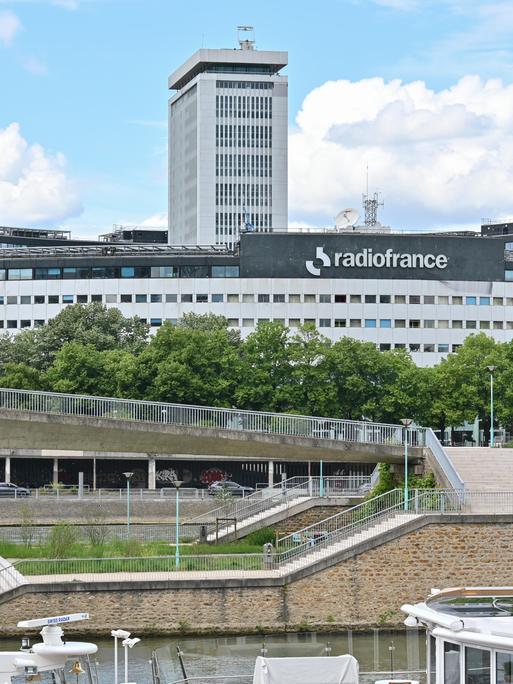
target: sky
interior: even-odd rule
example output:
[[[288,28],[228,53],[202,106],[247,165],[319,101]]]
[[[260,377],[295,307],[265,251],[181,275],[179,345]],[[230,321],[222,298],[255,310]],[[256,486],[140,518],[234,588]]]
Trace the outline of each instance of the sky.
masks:
[[[288,50],[289,110],[289,225],[331,226],[339,210],[360,206],[369,167],[369,191],[382,193],[381,221],[398,229],[478,227],[482,217],[513,216],[513,0],[447,0],[215,0],[0,0],[0,224],[68,228],[77,236],[93,236],[110,230],[113,224],[167,225],[167,76],[199,47],[236,47],[237,24],[253,24],[258,48]]]

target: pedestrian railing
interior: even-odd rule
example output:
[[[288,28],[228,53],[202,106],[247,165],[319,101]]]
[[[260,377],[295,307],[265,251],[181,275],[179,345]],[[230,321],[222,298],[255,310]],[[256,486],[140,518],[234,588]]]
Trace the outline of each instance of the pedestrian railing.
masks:
[[[79,395],[0,388],[0,408],[10,410],[125,421],[180,425],[192,427],[265,433],[330,440],[337,440],[373,444],[400,446],[404,443],[404,430],[402,426],[361,421],[340,420],[327,417],[313,417],[298,415],[230,409]],[[425,428],[408,428],[407,437],[410,446],[425,446]]]
[[[448,484],[455,490],[462,491],[465,489],[464,483],[453,464],[446,453],[442,445],[431,428],[427,428],[425,433],[426,445],[431,451],[434,457],[438,463],[447,480]]]

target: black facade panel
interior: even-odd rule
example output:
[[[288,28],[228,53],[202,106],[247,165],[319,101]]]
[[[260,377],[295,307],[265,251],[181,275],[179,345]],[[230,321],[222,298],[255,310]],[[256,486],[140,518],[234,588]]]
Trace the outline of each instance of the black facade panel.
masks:
[[[425,235],[313,234],[255,234],[242,234],[240,248],[240,276],[244,278],[343,278],[480,281],[504,281],[504,241],[492,239]],[[361,264],[372,263],[371,258],[381,266],[350,266],[342,264],[347,253],[346,263],[354,258]],[[408,255],[423,255],[416,258],[417,267],[402,267],[398,264],[408,262]],[[431,268],[419,266],[422,262],[430,264]],[[318,248],[322,252],[320,258],[316,258]],[[309,273],[308,262],[312,262]],[[445,267],[437,267],[435,262]]]

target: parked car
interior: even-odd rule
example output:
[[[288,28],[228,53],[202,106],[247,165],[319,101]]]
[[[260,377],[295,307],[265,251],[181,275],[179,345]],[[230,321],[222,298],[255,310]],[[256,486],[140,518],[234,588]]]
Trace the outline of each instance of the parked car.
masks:
[[[255,491],[254,488],[248,486],[244,486],[232,481],[226,480],[218,480],[210,485],[208,489],[210,495],[215,495],[216,493],[221,491],[230,493],[234,496],[246,496],[253,493]]]
[[[0,483],[0,497],[23,497],[30,496],[31,493],[29,489],[10,483]]]

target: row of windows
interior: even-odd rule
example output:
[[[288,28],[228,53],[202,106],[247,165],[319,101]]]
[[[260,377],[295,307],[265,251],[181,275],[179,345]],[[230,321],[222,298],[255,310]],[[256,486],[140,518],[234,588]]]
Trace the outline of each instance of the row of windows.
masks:
[[[271,96],[254,95],[230,95],[216,95],[216,118],[231,117],[236,117],[245,119],[249,118],[254,119],[267,119],[272,117],[272,100]]]
[[[216,205],[221,206],[226,205],[239,207],[264,206],[271,206],[272,190],[270,184],[255,185],[248,183],[216,183]]]
[[[242,227],[246,225],[248,216],[239,211],[235,212],[226,211],[216,212],[216,235],[224,234],[233,235]],[[267,233],[272,226],[272,214],[267,212],[260,214],[249,214],[249,220],[250,226],[257,229],[262,229]]]
[[[274,85],[274,82],[240,81],[216,80],[216,88],[244,89],[267,90],[273,89]]]
[[[240,154],[218,153],[216,156],[216,177],[265,177],[272,177],[272,158],[268,155],[246,153]],[[260,188],[260,183],[248,184],[248,201],[250,196],[249,192],[251,188]]]
[[[476,320],[451,320],[417,319],[339,319],[319,318],[319,327],[324,328],[332,327],[373,328],[388,328],[433,329],[437,328],[442,329],[479,329],[483,330],[496,329],[504,329],[504,321],[498,320],[491,321],[487,320],[476,321]],[[513,321],[506,321],[506,329],[513,329]]]
[[[125,266],[61,267],[0,269],[0,280],[8,280],[13,281],[25,280],[100,279],[108,278],[112,279],[127,278],[220,278],[239,277],[239,266],[180,265],[181,266]]]
[[[253,125],[231,125],[227,124],[221,125],[216,125],[216,147],[234,147],[239,148],[271,147],[272,139],[271,129],[268,127],[261,127]],[[256,132],[257,127],[261,129],[261,132],[257,137]],[[266,142],[265,146],[262,141]]]

